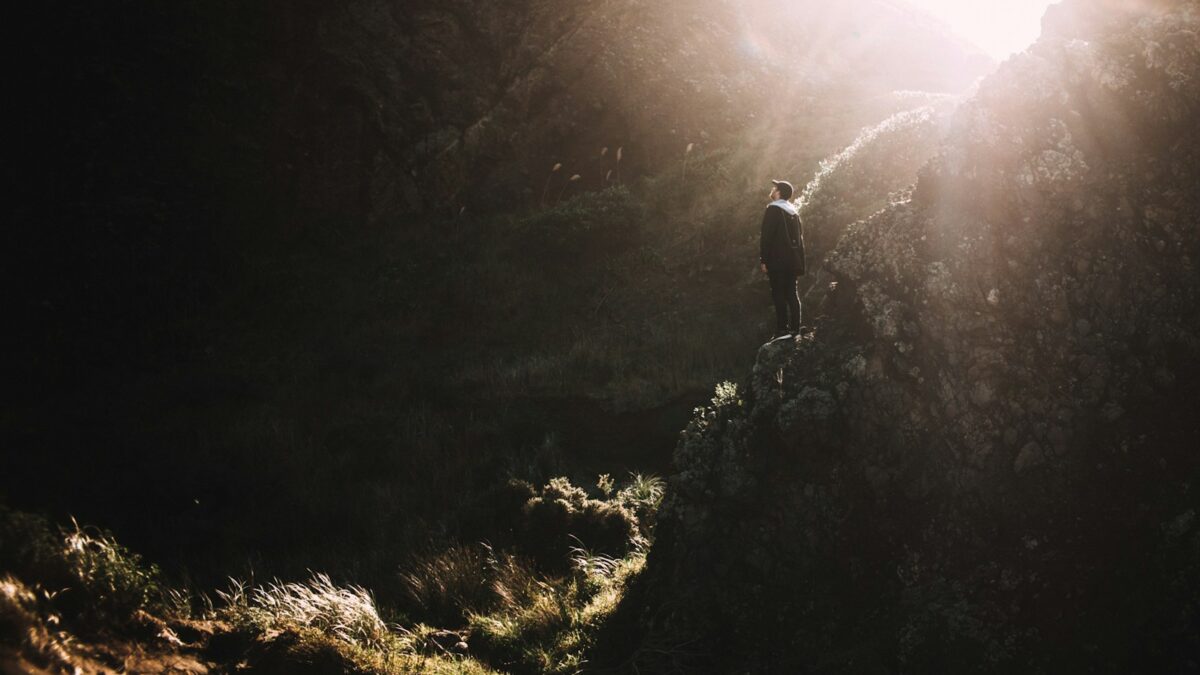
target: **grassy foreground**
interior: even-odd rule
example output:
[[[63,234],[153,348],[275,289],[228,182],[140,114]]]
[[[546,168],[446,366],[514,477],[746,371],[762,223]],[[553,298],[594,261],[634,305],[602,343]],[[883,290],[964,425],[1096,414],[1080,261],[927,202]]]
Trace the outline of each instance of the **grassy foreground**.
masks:
[[[371,591],[315,572],[302,581],[261,583],[231,579],[226,588],[207,592],[169,581],[162,571],[116,541],[109,533],[77,524],[55,526],[43,517],[0,509],[0,662],[3,672],[158,672],[170,668],[186,672],[513,673],[576,673],[583,667],[599,629],[616,607],[627,584],[643,567],[664,485],[659,479],[636,476],[619,488],[604,475],[591,493],[558,478],[539,489],[515,481],[508,492],[528,498],[509,514],[511,536],[502,547],[484,543],[452,546],[399,564],[385,603]],[[547,537],[523,538],[520,533],[533,528]],[[586,548],[584,538],[598,542],[598,548]]]

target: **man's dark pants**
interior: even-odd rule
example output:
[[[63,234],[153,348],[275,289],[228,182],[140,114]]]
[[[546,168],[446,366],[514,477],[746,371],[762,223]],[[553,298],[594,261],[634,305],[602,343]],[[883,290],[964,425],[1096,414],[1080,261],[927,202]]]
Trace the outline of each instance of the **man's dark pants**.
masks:
[[[797,280],[795,272],[788,266],[768,266],[768,276],[777,317],[775,334],[779,335],[786,332],[794,334],[799,333],[801,306],[797,290]]]

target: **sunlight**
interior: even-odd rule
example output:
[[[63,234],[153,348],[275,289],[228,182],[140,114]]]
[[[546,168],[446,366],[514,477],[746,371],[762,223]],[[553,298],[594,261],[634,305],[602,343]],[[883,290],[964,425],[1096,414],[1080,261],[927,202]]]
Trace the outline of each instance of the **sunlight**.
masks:
[[[1041,18],[1053,0],[906,0],[911,4],[928,12],[943,21],[962,37],[968,40],[998,60],[1003,60],[1012,54],[1023,50],[1035,41],[1039,34]]]

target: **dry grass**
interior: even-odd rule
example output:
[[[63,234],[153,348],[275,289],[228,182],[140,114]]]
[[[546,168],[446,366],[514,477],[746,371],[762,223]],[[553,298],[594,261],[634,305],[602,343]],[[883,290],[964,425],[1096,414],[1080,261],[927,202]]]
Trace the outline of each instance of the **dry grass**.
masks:
[[[264,587],[249,589],[241,582],[233,580],[229,589],[217,592],[225,605],[221,613],[237,622],[249,623],[266,630],[283,626],[295,626],[315,629],[345,643],[366,648],[381,648],[395,643],[396,635],[381,618],[373,597],[367,590],[353,585],[344,587],[336,586],[328,575],[316,573],[304,583],[286,583],[275,581]]]
[[[369,647],[379,647],[386,643],[391,635],[385,622],[381,619],[373,598],[369,592],[358,586],[336,587],[327,575],[316,574],[305,583],[273,583],[264,588],[256,589],[253,594],[253,604],[260,609],[293,624],[315,628],[347,643]]]
[[[421,673],[483,675],[495,672],[474,659],[431,651],[425,635],[433,630],[419,624],[411,630],[390,625],[383,620],[371,593],[358,586],[338,586],[325,574],[314,574],[304,583],[273,582],[264,587],[250,589],[245,583],[233,580],[228,590],[217,592],[224,605],[216,614],[242,629],[264,637],[269,659],[281,660],[284,668],[291,662],[325,662],[343,672],[379,673],[386,675]]]
[[[520,605],[529,599],[535,576],[529,564],[522,559],[506,552],[496,552],[486,545],[476,546],[453,546],[435,554],[421,558],[409,564],[400,574],[401,592],[405,601],[405,610],[416,619],[446,628],[458,628],[467,624],[469,615],[491,612],[500,607]]]
[[[37,593],[12,575],[5,575],[0,578],[0,664],[6,667],[37,666],[68,672],[72,672],[72,664],[76,659],[69,647],[69,637],[58,630],[59,617],[45,612]]]
[[[527,598],[519,604],[505,606],[491,614],[470,616],[474,643],[486,654],[490,662],[501,664],[513,673],[577,673],[585,667],[588,652],[601,625],[615,611],[629,581],[644,568],[645,556],[640,552],[621,559],[591,553],[581,547],[576,549],[574,570],[569,576],[534,581]]]

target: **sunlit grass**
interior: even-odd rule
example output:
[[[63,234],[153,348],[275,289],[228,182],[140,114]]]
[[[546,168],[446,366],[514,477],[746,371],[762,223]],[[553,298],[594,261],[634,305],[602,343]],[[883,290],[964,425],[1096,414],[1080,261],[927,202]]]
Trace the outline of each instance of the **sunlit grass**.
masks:
[[[233,589],[221,595],[231,613],[244,612],[249,620],[270,626],[282,623],[315,629],[334,638],[356,646],[378,648],[391,641],[393,633],[380,617],[374,599],[368,591],[358,586],[341,587],[334,584],[328,575],[317,573],[304,583],[285,583],[277,581],[246,593],[243,586],[235,583]]]
[[[524,603],[507,606],[487,615],[473,614],[470,618],[471,631],[490,661],[515,673],[534,673],[561,674],[574,673],[586,665],[586,656],[600,626],[616,609],[630,580],[644,569],[646,555],[640,552],[618,559],[589,552],[581,547],[573,552],[573,572],[568,576],[534,582],[534,591]]]
[[[433,631],[428,626],[418,625],[410,629],[384,622],[371,594],[358,586],[338,586],[325,574],[314,574],[308,581],[300,583],[273,582],[264,587],[252,589],[240,581],[232,580],[228,590],[217,592],[222,604],[214,616],[261,635],[291,635],[283,644],[287,657],[302,660],[312,659],[314,653],[325,653],[327,658],[355,667],[360,671],[387,674],[411,673],[480,674],[495,672],[465,655],[450,655],[432,650],[427,635]]]
[[[619,484],[606,476],[597,483],[606,487],[600,500],[563,478],[553,479],[537,493],[530,488],[529,508],[518,511],[532,519],[540,508],[548,511],[531,524],[554,522],[570,545],[550,546],[539,539],[532,549],[495,550],[487,545],[453,546],[411,562],[397,572],[402,598],[383,608],[369,589],[317,572],[300,581],[275,580],[260,586],[234,579],[211,597],[166,583],[159,571],[104,532],[75,524],[58,530],[39,517],[0,510],[0,564],[25,576],[4,577],[0,587],[0,610],[41,631],[41,650],[56,649],[59,616],[65,626],[88,626],[106,636],[126,625],[137,629],[120,638],[134,644],[148,625],[179,643],[172,626],[237,636],[232,656],[253,666],[285,672],[298,663],[321,663],[345,672],[402,673],[517,673],[574,673],[585,667],[600,630],[618,606],[628,584],[644,567],[655,514],[664,494],[665,482],[654,476],[633,474]],[[619,546],[609,539],[616,534],[623,539]]]

